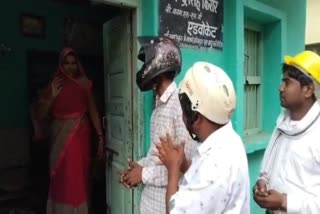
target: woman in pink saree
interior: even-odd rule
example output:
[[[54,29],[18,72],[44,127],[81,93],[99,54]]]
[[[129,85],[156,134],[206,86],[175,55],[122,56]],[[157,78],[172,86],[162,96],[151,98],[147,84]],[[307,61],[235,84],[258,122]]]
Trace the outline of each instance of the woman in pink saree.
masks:
[[[104,141],[104,137],[99,116],[92,92],[92,82],[88,80],[76,54],[71,48],[65,48],[60,55],[59,67],[48,87],[42,92],[37,102],[34,114],[39,122],[50,119],[50,139],[51,145],[49,162],[50,164],[50,183],[47,207],[47,214],[87,214],[88,210],[90,151],[91,124],[92,123],[99,138],[98,155],[101,159],[103,157]]]

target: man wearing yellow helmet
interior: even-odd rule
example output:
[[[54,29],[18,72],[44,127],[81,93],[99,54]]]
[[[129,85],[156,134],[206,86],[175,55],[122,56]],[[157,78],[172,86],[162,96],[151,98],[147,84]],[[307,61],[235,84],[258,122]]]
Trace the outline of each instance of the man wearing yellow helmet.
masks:
[[[277,125],[265,153],[259,178],[254,188],[254,199],[260,207],[267,209],[267,213],[273,213],[316,214],[320,213],[320,145],[319,141],[320,121],[319,89],[320,81],[320,57],[316,54],[310,51],[305,51],[294,57],[285,57],[283,68],[283,76],[282,83],[279,89],[281,105],[285,109],[280,115],[277,121]]]
[[[167,213],[174,214],[219,214],[223,213],[246,214],[250,214],[249,205],[249,181],[247,159],[243,144],[240,137],[233,129],[230,119],[236,104],[236,97],[234,88],[232,82],[226,73],[220,68],[212,64],[205,62],[197,62],[188,70],[180,85],[179,94],[180,102],[183,113],[183,119],[186,127],[192,137],[198,141],[197,148],[192,160],[192,163],[186,164],[183,151],[183,145],[176,146],[169,137],[161,139],[161,143],[157,145],[160,159],[168,170],[168,182],[166,195],[167,209]],[[186,170],[179,185],[181,167]]]

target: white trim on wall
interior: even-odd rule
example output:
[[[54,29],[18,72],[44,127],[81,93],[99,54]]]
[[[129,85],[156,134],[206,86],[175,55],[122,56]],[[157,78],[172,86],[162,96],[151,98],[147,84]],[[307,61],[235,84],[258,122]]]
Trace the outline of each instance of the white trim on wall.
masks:
[[[320,8],[320,1],[318,0],[307,0],[306,23],[306,29],[305,44],[310,45],[308,44],[320,43],[320,12],[319,14]]]
[[[98,4],[107,4],[116,6],[120,6],[121,8],[121,6],[128,7],[137,8],[139,4],[139,0],[90,0],[91,2],[95,4],[95,3]]]

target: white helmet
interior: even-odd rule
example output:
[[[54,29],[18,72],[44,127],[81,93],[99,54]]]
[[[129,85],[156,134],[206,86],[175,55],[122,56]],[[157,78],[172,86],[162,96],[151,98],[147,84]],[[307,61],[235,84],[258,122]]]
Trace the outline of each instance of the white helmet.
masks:
[[[193,118],[192,112],[198,112],[212,122],[223,125],[228,123],[236,105],[236,97],[233,83],[226,73],[220,68],[207,62],[196,62],[187,72],[184,78],[181,82],[179,91],[182,108],[186,115],[188,121],[192,123]],[[185,94],[189,101],[185,102],[183,100],[183,94]]]

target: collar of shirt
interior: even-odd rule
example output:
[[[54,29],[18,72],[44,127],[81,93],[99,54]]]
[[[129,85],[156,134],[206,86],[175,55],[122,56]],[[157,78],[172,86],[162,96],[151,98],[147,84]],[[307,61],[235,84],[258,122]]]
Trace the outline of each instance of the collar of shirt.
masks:
[[[219,144],[219,142],[226,138],[229,134],[230,130],[232,129],[232,125],[230,121],[229,123],[217,130],[207,137],[207,138],[203,143],[199,143],[198,146],[197,150],[200,156],[202,156],[206,154],[211,150],[213,149],[213,147]]]
[[[317,121],[320,115],[320,107],[318,102],[315,102],[313,105],[304,117],[299,121],[292,121],[290,117],[290,115],[288,111],[283,112],[279,117],[279,118],[277,122],[277,127],[279,131],[287,135],[291,136],[295,136],[299,135],[303,133],[307,130],[313,125],[315,121]]]
[[[158,107],[158,105],[166,103],[174,92],[177,90],[177,86],[175,82],[172,82],[161,96],[162,97],[157,96],[157,100],[156,104]]]

